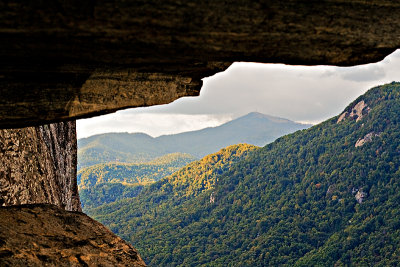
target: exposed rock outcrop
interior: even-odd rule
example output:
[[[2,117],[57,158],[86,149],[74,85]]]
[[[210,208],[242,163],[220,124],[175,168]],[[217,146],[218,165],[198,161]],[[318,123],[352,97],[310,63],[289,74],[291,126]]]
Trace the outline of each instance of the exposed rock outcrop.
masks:
[[[28,205],[7,207],[0,207],[0,266],[7,266],[128,266],[146,266],[136,251],[132,246],[118,237],[105,227],[82,213],[78,212],[69,212],[49,204]]]
[[[339,117],[337,121],[337,123],[341,123],[339,122],[343,121],[348,118],[357,120],[356,121],[356,122],[360,121],[363,117],[369,113],[370,109],[370,107],[363,101],[365,100],[361,100],[350,110],[352,111],[346,111],[342,113]]]
[[[36,125],[73,118],[91,116],[123,108],[168,103],[181,96],[198,94],[202,78],[223,70],[233,61],[244,61],[312,65],[318,64],[341,65],[351,65],[379,61],[400,46],[400,3],[396,1],[376,0],[368,1],[348,0],[315,1],[311,4],[302,0],[272,1],[224,1],[170,0],[60,1],[48,0],[23,2],[14,0],[0,2],[0,63],[0,128]]]
[[[215,203],[215,196],[213,191],[210,196],[210,200],[208,201],[212,204],[213,203]]]
[[[367,193],[366,193],[361,190],[360,190],[356,193],[355,198],[360,205],[363,201],[364,201],[367,196]]]
[[[364,145],[364,144],[372,141],[373,137],[380,136],[380,133],[371,132],[367,134],[362,138],[360,138],[356,141],[355,146],[356,147],[360,147]]]
[[[75,127],[75,121],[70,121],[35,127],[30,127],[19,129],[0,130],[0,205],[4,206],[37,203],[51,203],[69,210],[77,211],[81,210],[76,178],[77,164],[76,125]]]

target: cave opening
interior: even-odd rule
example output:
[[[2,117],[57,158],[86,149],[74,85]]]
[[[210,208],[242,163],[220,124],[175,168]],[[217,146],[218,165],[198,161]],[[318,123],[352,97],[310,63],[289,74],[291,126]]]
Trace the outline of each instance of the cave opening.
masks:
[[[311,5],[300,0],[255,2],[241,1],[146,1],[90,1],[84,4],[78,1],[45,1],[21,3],[13,0],[0,4],[3,15],[0,20],[1,51],[0,78],[1,90],[0,119],[0,150],[2,162],[0,173],[0,188],[1,204],[7,206],[0,209],[0,260],[9,265],[35,265],[44,261],[58,266],[75,264],[88,265],[104,264],[114,266],[122,262],[130,266],[145,266],[134,248],[82,213],[77,191],[77,156],[75,120],[114,112],[121,109],[166,104],[184,96],[195,96],[199,94],[202,78],[226,69],[233,61],[251,61],[293,64],[349,66],[379,61],[399,47],[398,33],[400,28],[399,12],[400,4],[392,1],[344,1],[338,0],[315,2]],[[235,251],[242,245],[257,244],[251,250],[231,257],[235,260],[248,256],[244,265],[253,266],[257,263],[268,262],[271,255],[259,250],[264,246],[271,248],[270,244],[258,242],[263,236],[261,230],[270,225],[270,220],[251,220],[254,231],[246,232],[251,242],[239,242],[236,238],[229,244],[211,244],[212,247],[222,248],[233,245]],[[341,204],[345,203],[338,194],[330,195],[341,187],[329,186],[316,179],[328,175],[322,171],[315,175],[306,176],[310,184],[291,206],[279,206],[281,214],[285,216],[305,203],[308,197],[318,195],[317,189],[326,191],[327,200]],[[333,222],[322,222],[319,229],[335,229],[339,218],[343,218],[343,225],[354,224],[361,218],[366,220],[365,229],[369,237],[377,228],[379,237],[385,237],[399,229],[379,228],[387,221],[386,217],[365,216],[363,205],[353,209],[361,215],[350,220],[342,214]],[[343,144],[353,149],[355,141],[362,150],[369,146],[369,142],[386,136],[379,127],[358,137],[350,131],[352,138],[344,138]],[[367,73],[342,73],[342,78],[351,84],[367,82],[365,78],[384,78],[389,71],[367,66]],[[202,242],[189,242],[183,247],[166,247],[167,254],[157,255],[153,258],[166,264],[172,261],[177,252],[193,252]],[[351,106],[339,116],[345,121],[363,115],[364,103],[359,100],[357,108]],[[369,193],[378,191],[374,186],[358,184],[354,189],[362,203],[368,203]],[[214,207],[221,201],[220,191],[206,196],[201,203]],[[249,207],[246,197],[238,199],[233,196],[229,200],[238,212]],[[274,250],[291,253],[289,245],[297,245],[291,240],[285,244],[282,239],[273,241],[282,245]],[[296,184],[288,178],[277,182],[278,188],[289,189]],[[336,260],[331,265],[351,265],[349,253]],[[291,118],[296,121],[315,122],[320,120],[321,110],[314,111],[317,118]],[[348,230],[350,246],[358,245],[359,234]],[[320,243],[325,234],[321,232],[311,237],[311,245]],[[228,153],[251,150],[256,148],[239,146],[224,151]],[[388,154],[378,146],[371,154],[385,158]],[[172,219],[180,230],[185,226],[185,221],[176,216]],[[209,256],[221,265],[225,263],[218,253],[212,252]],[[382,174],[395,173],[393,164],[382,164],[378,167],[391,171]],[[182,264],[190,265],[191,259],[204,263],[204,258],[186,257]],[[128,215],[134,217],[149,206],[144,205]],[[161,203],[165,195],[158,195],[151,200],[155,203]],[[315,143],[316,154],[324,152],[324,146]],[[306,220],[297,226],[306,230],[311,222]],[[385,247],[384,256],[399,254]],[[188,219],[203,217],[207,213],[194,213]],[[229,222],[225,216],[212,218],[223,223]],[[163,210],[149,209],[154,218]],[[249,112],[269,112],[253,106]],[[236,216],[230,221],[240,225],[242,218]],[[360,246],[361,255],[369,254],[368,248]],[[297,252],[307,252],[308,245],[298,247]],[[320,259],[326,264],[330,253],[317,253],[327,257]],[[366,170],[361,170],[355,177],[366,177]],[[366,260],[381,260],[376,253]],[[311,158],[326,163],[327,157]],[[375,239],[370,244],[382,244],[382,239]],[[327,70],[323,76],[329,77],[336,76]],[[148,227],[147,222],[139,221],[138,226]],[[320,86],[321,91],[330,87],[329,83]],[[394,122],[383,117],[383,121],[388,125]],[[397,93],[391,92],[385,100],[389,100]],[[122,144],[113,148],[130,149]],[[381,265],[394,265],[396,261],[386,262]],[[110,228],[117,233],[116,225],[110,224]],[[275,108],[273,115],[289,117],[278,113]],[[209,188],[213,183],[197,185]],[[390,221],[389,226],[398,226],[397,222]],[[71,233],[82,238],[71,239]],[[218,155],[213,155],[208,160],[218,159]],[[304,102],[306,107],[317,103]],[[142,143],[149,139],[142,134]],[[309,257],[319,258],[316,254],[310,253]],[[288,226],[282,232],[295,228]],[[331,243],[341,244],[334,238]],[[326,104],[322,102],[318,105],[323,108]],[[218,234],[212,228],[211,235]],[[204,227],[201,232],[211,230]]]

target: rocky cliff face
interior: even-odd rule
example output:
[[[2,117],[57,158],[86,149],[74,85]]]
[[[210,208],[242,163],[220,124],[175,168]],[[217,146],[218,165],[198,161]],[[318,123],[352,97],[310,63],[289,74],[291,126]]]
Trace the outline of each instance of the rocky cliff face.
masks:
[[[4,206],[34,203],[50,203],[66,209],[66,210],[77,211],[81,210],[76,180],[77,156],[76,134],[75,121],[70,121],[34,127],[30,127],[19,129],[14,129],[0,130],[0,204]]]
[[[105,227],[82,213],[80,203],[76,179],[77,163],[77,150],[75,121],[69,121],[34,127],[15,129],[0,130],[0,205],[0,242],[0,266],[134,266],[145,266],[145,264],[133,247],[115,235]]]
[[[133,247],[114,234],[104,226],[80,212],[69,212],[48,204],[37,204],[8,207],[0,207],[0,266],[7,266],[113,266],[145,266],[145,264]]]
[[[339,117],[337,121],[337,123],[339,123],[349,118],[351,119],[355,119],[357,122],[359,121],[370,112],[370,107],[362,100],[361,100],[353,107],[347,111],[343,112]]]

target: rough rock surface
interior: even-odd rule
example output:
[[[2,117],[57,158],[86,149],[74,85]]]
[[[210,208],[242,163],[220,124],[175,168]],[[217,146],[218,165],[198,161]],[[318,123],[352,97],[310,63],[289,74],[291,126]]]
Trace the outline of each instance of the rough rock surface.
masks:
[[[0,95],[0,127],[28,126],[115,111],[122,108],[166,103],[185,95],[198,95],[202,79],[224,69],[233,61],[245,61],[296,64],[318,64],[351,65],[379,61],[400,46],[400,5],[399,1],[379,0],[364,1],[354,0],[309,1],[301,0],[273,1],[220,0],[210,1],[186,0],[132,0],[56,1],[52,0],[24,1],[11,0],[0,2]]]
[[[185,96],[198,96],[201,86],[201,81],[194,81],[189,77],[159,73],[140,73],[130,69],[123,70],[95,71],[83,80],[78,73],[75,77],[67,76],[55,81],[50,76],[48,81],[29,81],[22,77],[17,81],[12,82],[0,80],[0,91],[4,97],[0,98],[0,129],[3,124],[15,127],[45,123],[72,118],[79,118],[89,114],[96,115],[113,112],[119,109],[131,107],[139,107],[170,103],[176,99]],[[14,91],[21,91],[21,94],[10,93]]]
[[[5,207],[0,207],[0,266],[146,266],[136,251],[132,246],[118,237],[105,227],[82,213],[65,211],[53,205],[45,204],[29,205]]]
[[[371,142],[373,137],[380,136],[380,133],[371,132],[367,134],[362,138],[360,138],[356,141],[355,146],[356,147],[360,147],[364,145],[366,143]]]
[[[351,118],[355,118],[357,122],[363,118],[364,116],[364,115],[368,114],[370,109],[364,101],[363,100],[359,102],[353,107],[352,111],[349,116]]]
[[[365,104],[364,100],[360,100],[350,111],[346,111],[341,114],[338,119],[337,122],[338,123],[347,119],[348,118],[357,120],[356,121],[356,122],[360,121],[363,117],[369,113],[370,109],[366,103]]]
[[[363,201],[364,201],[367,196],[367,193],[366,193],[361,190],[360,190],[356,193],[355,198],[360,205]]]
[[[75,121],[70,121],[35,127],[30,127],[19,129],[0,130],[0,206],[4,206],[35,203],[50,203],[64,208],[67,210],[80,211],[81,209],[76,179],[77,163],[77,155],[76,130]]]

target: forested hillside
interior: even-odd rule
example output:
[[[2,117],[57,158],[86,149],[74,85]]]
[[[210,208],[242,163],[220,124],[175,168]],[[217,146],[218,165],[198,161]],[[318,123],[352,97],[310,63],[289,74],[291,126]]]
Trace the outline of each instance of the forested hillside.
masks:
[[[400,158],[400,83],[394,83],[375,87],[349,105],[342,114],[311,128],[280,138],[275,142],[253,152],[244,159],[217,174],[207,190],[188,190],[184,179],[195,180],[196,174],[181,179],[162,180],[127,201],[115,202],[96,209],[92,215],[135,246],[150,266],[340,266],[396,266],[400,261]],[[191,197],[181,202],[188,191]]]
[[[129,203],[133,201],[126,196],[125,199],[118,198],[122,200],[108,205],[104,205],[98,209],[94,210],[87,210],[88,214],[98,213],[98,212],[106,214],[119,208],[120,207],[124,208],[117,213],[124,213],[128,214],[140,210],[152,209],[157,208],[161,211],[168,211],[168,209],[181,204],[195,197],[203,192],[212,190],[217,182],[218,177],[236,163],[245,158],[254,151],[260,148],[255,146],[246,144],[239,144],[230,146],[221,150],[216,153],[209,155],[198,161],[192,162],[178,171],[156,183],[140,188],[142,197],[139,202],[134,202],[137,207],[133,208],[131,205],[124,207],[125,203]],[[129,191],[132,197],[138,196],[138,188],[121,191],[121,193],[127,195]],[[135,190],[133,194],[131,190]]]
[[[145,162],[164,155],[177,152],[190,154],[198,158],[201,158],[209,154],[214,153],[227,146],[241,143],[245,143],[262,146],[285,134],[310,127],[312,125],[301,124],[284,119],[253,112],[217,127],[206,128],[201,130],[171,135],[166,135],[155,138],[142,133],[113,133],[97,135],[78,140],[78,169],[89,166],[101,163],[117,162]]]
[[[138,195],[144,187],[144,185],[138,184],[131,185],[119,183],[101,183],[88,188],[79,190],[80,199],[81,201],[82,211],[87,214],[91,214],[91,210],[105,204],[134,197]]]
[[[196,159],[192,156],[188,154],[177,153],[173,153],[158,158],[152,161],[143,163],[108,163],[95,165],[81,169],[78,173],[77,179],[83,211],[88,211],[88,209],[107,203],[126,198],[136,196],[145,185],[155,182],[175,172]]]

